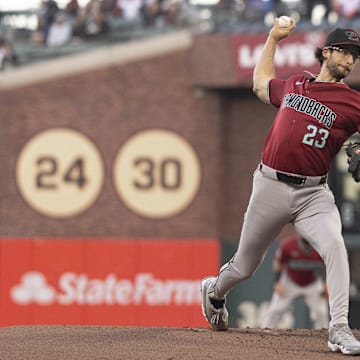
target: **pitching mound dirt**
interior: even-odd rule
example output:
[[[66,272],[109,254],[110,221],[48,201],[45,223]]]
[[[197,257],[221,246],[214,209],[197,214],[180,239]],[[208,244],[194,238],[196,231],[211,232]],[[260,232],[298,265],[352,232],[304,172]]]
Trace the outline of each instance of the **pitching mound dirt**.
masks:
[[[187,328],[169,328],[93,326],[17,326],[0,328],[0,358],[5,360],[96,360],[147,359],[165,360],[186,359],[192,360],[201,359],[225,360],[230,359],[263,360],[261,359],[298,360],[344,359],[344,355],[329,352],[327,348],[327,330],[311,330],[299,329],[285,330],[231,329],[226,332],[214,332],[209,329],[199,328],[195,329]],[[360,331],[355,329],[354,334],[359,337]]]

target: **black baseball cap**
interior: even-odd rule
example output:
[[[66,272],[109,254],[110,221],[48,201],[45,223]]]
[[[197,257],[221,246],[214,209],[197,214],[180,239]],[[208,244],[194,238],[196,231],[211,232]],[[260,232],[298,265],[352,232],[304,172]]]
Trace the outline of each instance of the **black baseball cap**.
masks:
[[[330,46],[345,45],[352,45],[360,48],[360,38],[359,34],[355,31],[351,29],[341,28],[336,28],[328,34],[324,47]]]

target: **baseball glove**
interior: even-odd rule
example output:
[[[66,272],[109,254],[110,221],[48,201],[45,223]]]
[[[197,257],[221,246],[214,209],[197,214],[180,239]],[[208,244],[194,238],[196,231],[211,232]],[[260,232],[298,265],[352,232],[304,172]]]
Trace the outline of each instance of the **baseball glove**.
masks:
[[[348,143],[346,147],[346,151],[348,158],[348,171],[356,182],[360,182],[360,142],[355,142],[353,143]]]

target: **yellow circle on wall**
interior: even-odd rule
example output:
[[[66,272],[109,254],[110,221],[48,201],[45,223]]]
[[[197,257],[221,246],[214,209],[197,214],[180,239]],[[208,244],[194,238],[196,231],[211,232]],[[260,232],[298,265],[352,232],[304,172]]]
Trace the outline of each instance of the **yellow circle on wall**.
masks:
[[[164,218],[175,215],[187,207],[193,200],[199,188],[201,177],[200,164],[197,155],[190,144],[181,136],[171,131],[159,129],[152,129],[143,131],[131,137],[119,150],[114,163],[113,172],[114,183],[120,197],[127,207],[137,214],[148,218]]]
[[[27,203],[36,211],[46,216],[57,218],[67,218],[78,214],[90,207],[97,198],[101,190],[104,179],[104,168],[101,156],[95,145],[83,134],[74,130],[63,128],[54,128],[40,133],[29,140],[23,148],[18,158],[16,168],[16,180],[21,194]]]

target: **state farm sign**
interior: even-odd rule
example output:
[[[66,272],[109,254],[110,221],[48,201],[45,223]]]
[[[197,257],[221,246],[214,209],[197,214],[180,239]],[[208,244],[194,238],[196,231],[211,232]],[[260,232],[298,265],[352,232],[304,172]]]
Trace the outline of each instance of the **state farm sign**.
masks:
[[[117,305],[124,306],[132,304],[153,306],[164,305],[172,305],[176,306],[185,305],[197,305],[201,304],[200,287],[200,280],[193,280],[171,279],[166,280],[156,279],[154,275],[150,273],[140,273],[135,275],[134,279],[120,279],[114,274],[108,274],[104,279],[96,278],[91,278],[86,274],[77,274],[70,272],[62,274],[59,278],[56,287],[51,286],[47,282],[46,276],[42,273],[37,271],[32,271],[24,274],[21,278],[21,282],[10,289],[10,296],[14,303],[24,306],[32,304],[43,305],[59,304],[66,306],[75,304],[80,305]]]
[[[299,32],[293,34],[288,38],[279,43],[276,53],[275,60],[275,67],[278,78],[285,78],[298,72],[302,72],[305,70],[316,73],[319,71],[319,64],[314,55],[315,47],[321,47],[324,42],[326,36],[325,32]],[[230,38],[233,55],[239,80],[247,81],[251,80],[254,67],[258,60],[266,40],[267,34],[261,34],[232,35]]]
[[[201,278],[210,274],[216,274],[219,266],[219,248],[218,241],[209,239],[185,240],[135,240],[51,239],[0,239],[0,326],[31,324],[78,324],[144,326],[207,326],[201,314],[200,282]]]

